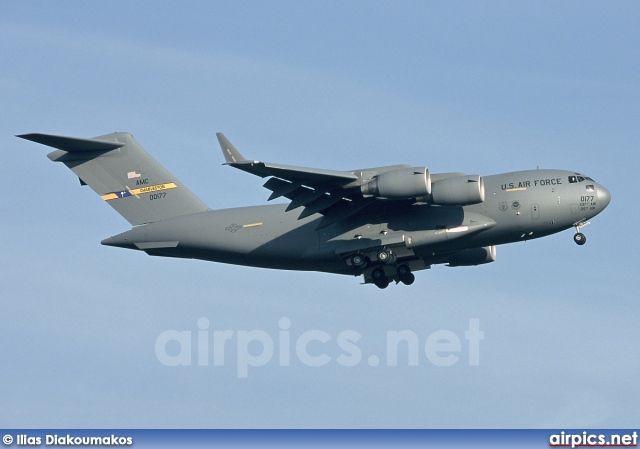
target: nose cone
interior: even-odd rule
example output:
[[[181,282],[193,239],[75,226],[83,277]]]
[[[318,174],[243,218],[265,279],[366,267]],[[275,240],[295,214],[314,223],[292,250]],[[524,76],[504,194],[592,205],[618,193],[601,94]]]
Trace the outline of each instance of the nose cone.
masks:
[[[610,192],[603,186],[599,184],[598,183],[597,188],[598,202],[602,209],[606,208],[610,202],[611,198]]]

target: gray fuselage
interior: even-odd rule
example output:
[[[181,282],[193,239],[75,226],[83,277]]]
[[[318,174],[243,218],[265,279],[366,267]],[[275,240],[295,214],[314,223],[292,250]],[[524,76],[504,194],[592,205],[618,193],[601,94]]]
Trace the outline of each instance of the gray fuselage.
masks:
[[[322,217],[318,213],[299,220],[295,210],[286,211],[287,204],[266,205],[199,212],[146,224],[102,241],[106,245],[142,250],[152,255],[199,259],[218,262],[278,269],[332,272],[342,274],[358,275],[362,272],[345,261],[346,255],[381,247],[392,248],[404,258],[421,260],[425,268],[432,264],[446,262],[449,255],[466,249],[491,246],[538,238],[568,229],[586,221],[599,213],[609,204],[610,194],[606,188],[587,177],[574,172],[544,169],[514,172],[484,177],[485,200],[481,203],[467,206],[441,206],[417,202],[379,199],[352,217],[325,227],[317,228]]]

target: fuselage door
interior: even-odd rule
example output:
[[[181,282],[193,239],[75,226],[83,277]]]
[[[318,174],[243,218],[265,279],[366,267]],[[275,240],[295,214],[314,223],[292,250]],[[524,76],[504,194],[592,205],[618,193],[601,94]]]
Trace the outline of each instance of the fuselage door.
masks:
[[[536,203],[535,203],[531,205],[531,209],[532,219],[535,220],[539,219],[540,215],[539,210],[539,205]]]

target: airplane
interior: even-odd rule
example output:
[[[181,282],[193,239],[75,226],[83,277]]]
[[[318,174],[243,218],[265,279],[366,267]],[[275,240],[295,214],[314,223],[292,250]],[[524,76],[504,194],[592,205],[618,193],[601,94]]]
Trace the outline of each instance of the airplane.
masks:
[[[119,132],[88,139],[36,133],[15,136],[57,149],[47,155],[50,160],[63,163],[78,176],[81,185],[88,185],[132,225],[133,229],[102,240],[102,245],[139,250],[153,256],[187,258],[264,268],[323,272],[363,277],[364,282],[384,289],[392,282],[412,285],[416,272],[440,263],[452,267],[473,266],[495,262],[497,245],[535,239],[575,228],[574,241],[581,246],[587,241],[582,229],[610,203],[610,191],[589,177],[574,171],[539,169],[484,176],[459,173],[433,173],[425,166],[398,165],[343,171],[309,168],[270,163],[245,158],[222,133],[216,133],[227,165],[266,179],[264,186],[272,192],[268,200],[285,197],[289,203],[212,210],[144,150],[131,134]]]

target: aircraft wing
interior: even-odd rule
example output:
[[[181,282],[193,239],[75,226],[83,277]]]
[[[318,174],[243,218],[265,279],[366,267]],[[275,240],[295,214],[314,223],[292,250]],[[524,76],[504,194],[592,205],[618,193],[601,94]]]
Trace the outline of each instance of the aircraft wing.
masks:
[[[226,164],[261,177],[274,176],[294,182],[303,182],[323,185],[326,184],[334,184],[340,186],[356,181],[358,177],[350,172],[300,167],[269,163],[251,160],[247,160],[222,133],[216,133],[225,158]]]
[[[324,227],[341,220],[349,216],[372,203],[374,198],[363,198],[359,191],[363,180],[361,172],[360,176],[355,172],[320,169],[283,165],[246,159],[222,133],[216,133],[227,165],[264,178],[270,177],[263,186],[272,191],[269,201],[283,196],[291,200],[287,211],[302,207],[299,219],[318,213],[325,216],[318,228]]]

